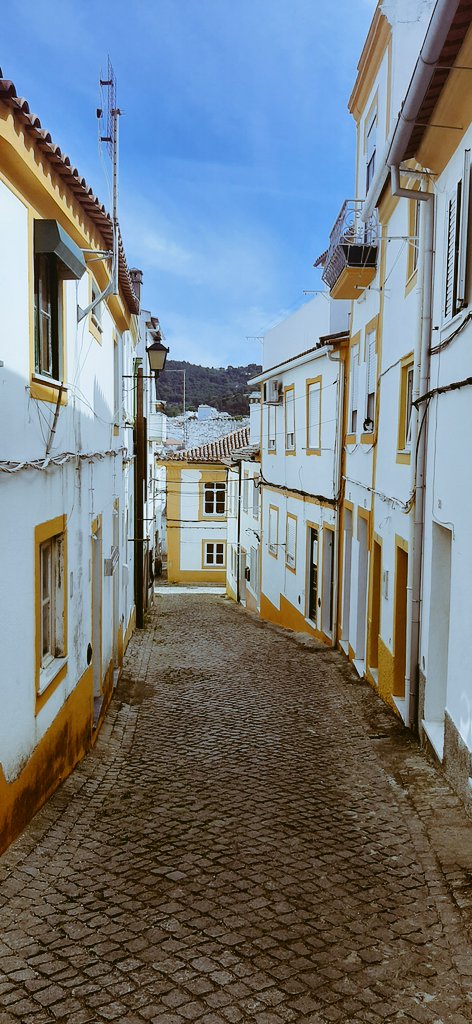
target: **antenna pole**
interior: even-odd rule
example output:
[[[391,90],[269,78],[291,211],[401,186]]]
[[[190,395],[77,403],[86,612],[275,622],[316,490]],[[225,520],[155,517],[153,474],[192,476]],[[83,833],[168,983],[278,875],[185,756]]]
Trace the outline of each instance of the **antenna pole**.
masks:
[[[113,208],[112,212],[113,222],[113,294],[118,294],[118,273],[119,253],[118,249],[119,241],[118,214],[118,137],[120,109],[114,107],[111,112],[112,118],[112,126],[113,152],[112,158],[113,164]]]

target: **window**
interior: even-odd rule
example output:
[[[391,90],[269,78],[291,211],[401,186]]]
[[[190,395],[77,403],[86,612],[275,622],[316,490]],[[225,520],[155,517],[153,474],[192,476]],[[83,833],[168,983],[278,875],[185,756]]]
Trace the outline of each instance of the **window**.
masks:
[[[411,443],[412,407],[413,391],[413,378],[414,374],[413,357],[410,355],[403,360],[401,365],[400,388],[399,418],[398,439],[398,451],[401,453],[410,453]]]
[[[459,181],[456,188],[450,196],[447,204],[446,229],[445,281],[444,316],[448,320],[467,304],[466,299],[466,271],[470,178],[470,150],[466,150],[464,156],[463,178]]]
[[[366,383],[366,417],[364,421],[363,427],[366,432],[371,432],[374,430],[375,418],[375,410],[377,375],[376,331],[372,330],[367,333],[366,340],[366,362],[367,366]]]
[[[57,381],[61,381],[62,371],[62,342],[61,331],[62,309],[62,288],[59,283],[56,260],[52,254],[35,254],[34,265],[34,326],[35,348],[35,372]]]
[[[411,263],[410,276],[417,270],[419,251],[420,212],[421,205],[420,201],[415,201],[412,220],[412,225],[413,229],[412,233],[414,237],[410,241],[409,250],[411,254]]]
[[[65,517],[60,517],[35,528],[36,558],[36,595],[37,643],[36,687],[39,695],[43,693],[63,667],[66,654],[67,622],[65,547]]]
[[[243,476],[242,487],[242,508],[244,512],[248,513],[249,499],[248,493],[249,485],[249,481],[248,474],[244,472]]]
[[[267,406],[268,413],[268,451],[276,451],[276,406],[272,404]]]
[[[203,510],[205,516],[222,516],[225,514],[226,502],[226,488],[224,482],[213,482],[209,483],[204,483],[204,497]]]
[[[296,563],[296,548],[297,526],[297,521],[296,517],[290,514],[287,514],[286,529],[286,548],[285,561],[287,566],[295,571]]]
[[[350,372],[350,388],[348,432],[355,435],[357,431],[358,399],[358,382],[359,360],[359,343],[351,347]]]
[[[225,565],[224,550],[225,547],[224,542],[205,542],[204,547],[204,565],[210,567],[221,567]]]
[[[279,515],[277,507],[271,505],[269,508],[269,526],[268,549],[270,554],[274,557],[278,558],[278,515]]]
[[[103,330],[102,323],[102,314],[103,304],[102,302],[98,302],[91,311],[91,319],[93,324],[99,333],[101,334]],[[94,279],[92,279],[91,294],[91,301],[94,303],[101,293],[101,291],[96,283]]]
[[[117,427],[120,423],[122,418],[122,383],[120,371],[120,341],[119,336],[115,334],[113,348],[114,391],[114,423]]]
[[[375,108],[372,112],[366,125],[366,139],[365,143],[366,161],[366,195],[373,180],[375,170],[376,148],[377,118],[377,109]]]
[[[321,450],[321,378],[317,378],[312,380],[307,381],[307,453],[313,453],[320,454]]]
[[[259,514],[259,501],[260,479],[258,476],[253,476],[253,492],[252,513],[254,518],[257,518]]]
[[[285,443],[286,451],[295,451],[295,403],[294,387],[292,386],[285,389]]]

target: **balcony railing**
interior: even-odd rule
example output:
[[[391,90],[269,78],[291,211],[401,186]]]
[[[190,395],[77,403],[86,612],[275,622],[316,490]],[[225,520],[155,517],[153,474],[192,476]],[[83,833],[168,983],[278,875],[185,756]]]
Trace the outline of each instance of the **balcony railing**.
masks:
[[[360,217],[365,200],[350,199],[345,201],[330,235],[330,242],[328,250],[315,265],[322,263],[323,267],[322,279],[328,286],[331,292],[335,292],[334,297],[345,298],[355,298],[372,279],[375,275],[377,263],[378,233],[378,220],[376,211],[365,224]],[[336,286],[340,281],[340,293],[336,295]]]

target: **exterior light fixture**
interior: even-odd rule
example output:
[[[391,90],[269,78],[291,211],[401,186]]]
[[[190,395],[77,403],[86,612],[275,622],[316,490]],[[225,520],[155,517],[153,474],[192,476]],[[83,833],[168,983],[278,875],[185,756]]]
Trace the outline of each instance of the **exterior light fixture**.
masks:
[[[169,349],[159,341],[155,341],[146,349],[148,357],[151,372],[158,374],[164,370],[167,356]]]

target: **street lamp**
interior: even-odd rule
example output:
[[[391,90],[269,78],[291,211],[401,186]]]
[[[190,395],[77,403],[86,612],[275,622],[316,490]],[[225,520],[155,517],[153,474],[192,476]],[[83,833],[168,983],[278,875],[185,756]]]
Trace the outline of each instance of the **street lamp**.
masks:
[[[167,356],[169,349],[159,341],[154,341],[146,350],[148,357],[150,369],[152,373],[158,374],[164,370]]]

